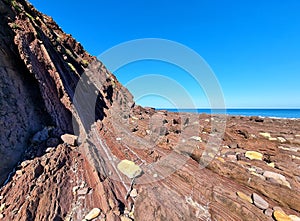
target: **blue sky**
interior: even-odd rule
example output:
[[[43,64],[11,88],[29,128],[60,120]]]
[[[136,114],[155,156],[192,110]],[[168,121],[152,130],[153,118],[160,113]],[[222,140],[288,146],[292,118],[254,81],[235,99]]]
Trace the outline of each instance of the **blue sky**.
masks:
[[[30,0],[40,11],[53,17],[66,33],[70,33],[93,55],[97,56],[115,45],[131,40],[142,38],[160,38],[167,39],[181,43],[192,49],[204,58],[214,72],[222,88],[227,107],[248,107],[257,108],[261,107],[276,108],[300,108],[300,1],[296,0],[225,0],[188,0],[184,1],[170,0],[128,0],[108,1],[94,0],[88,1],[54,0],[48,1]],[[205,93],[195,86],[183,71],[170,65],[157,62],[146,61],[139,64],[130,64],[115,72],[120,81],[131,89],[129,83],[136,77],[146,74],[158,74],[173,78],[183,85],[189,92],[197,107],[208,107],[209,103],[205,97]],[[158,107],[166,107],[171,106],[173,98],[164,99],[158,96],[146,96],[136,101],[142,105]],[[174,89],[174,96],[179,96]],[[166,86],[166,90],[173,89]],[[186,98],[182,98],[183,103]]]

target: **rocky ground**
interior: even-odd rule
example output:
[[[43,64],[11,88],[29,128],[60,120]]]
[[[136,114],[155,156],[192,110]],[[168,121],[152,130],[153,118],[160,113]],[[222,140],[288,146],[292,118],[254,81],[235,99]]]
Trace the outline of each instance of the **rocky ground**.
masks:
[[[64,33],[51,18],[38,12],[25,1],[0,0],[0,50],[1,74],[0,113],[1,132],[0,137],[0,181],[3,185],[0,191],[0,220],[105,220],[109,221],[116,220],[225,220],[300,220],[300,120],[275,119],[252,117],[239,117],[200,115],[185,113],[173,113],[135,106],[131,95],[101,63],[87,53],[71,36]],[[98,91],[94,106],[85,102],[78,106],[74,94],[82,98],[93,95],[94,90]],[[92,81],[80,90],[75,90],[80,78],[89,71]],[[88,113],[91,109],[96,111],[91,120]],[[92,94],[85,88],[92,88]]]

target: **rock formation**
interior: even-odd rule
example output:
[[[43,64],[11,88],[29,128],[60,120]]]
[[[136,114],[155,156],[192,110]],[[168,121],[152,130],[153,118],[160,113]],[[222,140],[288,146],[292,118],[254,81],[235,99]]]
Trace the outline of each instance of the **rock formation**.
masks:
[[[300,220],[300,120],[200,115],[185,113],[173,113],[135,106],[132,96],[105,67],[101,62],[90,56],[72,36],[64,33],[51,17],[42,14],[24,0],[0,0],[0,76],[0,112],[1,131],[0,136],[0,182],[2,186],[0,193],[0,220],[69,220],[117,220],[219,220]]]

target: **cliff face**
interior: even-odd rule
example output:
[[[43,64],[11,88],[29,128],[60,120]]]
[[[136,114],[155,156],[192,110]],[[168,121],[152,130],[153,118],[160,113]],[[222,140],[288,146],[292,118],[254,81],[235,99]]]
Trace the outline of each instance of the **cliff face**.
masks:
[[[237,117],[228,117],[172,113],[135,106],[131,95],[105,67],[102,63],[91,56],[71,36],[64,33],[51,18],[38,12],[25,1],[0,0],[0,76],[0,114],[1,129],[0,138],[0,184],[7,180],[0,191],[0,220],[111,220],[291,220],[298,220],[300,209],[300,121]],[[132,172],[120,167],[119,162],[125,159],[133,163],[144,171],[133,179],[125,175]],[[223,131],[212,125],[226,124],[225,132],[215,145],[208,145]],[[207,159],[211,161],[205,169],[201,167]],[[75,143],[76,137],[69,134],[80,135]],[[84,81],[86,75],[89,81]]]

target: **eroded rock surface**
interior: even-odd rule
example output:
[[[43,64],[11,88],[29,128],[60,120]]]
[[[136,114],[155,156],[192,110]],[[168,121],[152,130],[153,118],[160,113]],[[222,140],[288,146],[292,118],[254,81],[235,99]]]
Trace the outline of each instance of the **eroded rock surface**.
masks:
[[[279,220],[288,217],[296,221],[300,214],[300,120],[274,119],[251,117],[228,117],[157,111],[152,108],[143,108],[135,105],[132,96],[105,67],[102,63],[91,56],[71,36],[64,33],[51,18],[38,12],[26,1],[0,0],[1,20],[0,58],[1,66],[0,90],[1,114],[0,183],[4,181],[11,171],[8,181],[0,190],[0,220],[69,220],[105,220],[109,221],[130,220],[225,220]],[[117,168],[122,159],[134,163],[141,173],[128,176]],[[91,97],[97,91],[95,103],[91,104],[85,99],[80,100],[83,104],[78,106],[73,95],[78,93],[79,98]],[[85,73],[89,73],[90,81],[77,92],[76,86]],[[61,139],[62,134],[67,134],[71,140]],[[92,117],[88,114],[91,109],[96,110]],[[90,95],[88,88],[93,89]]]

